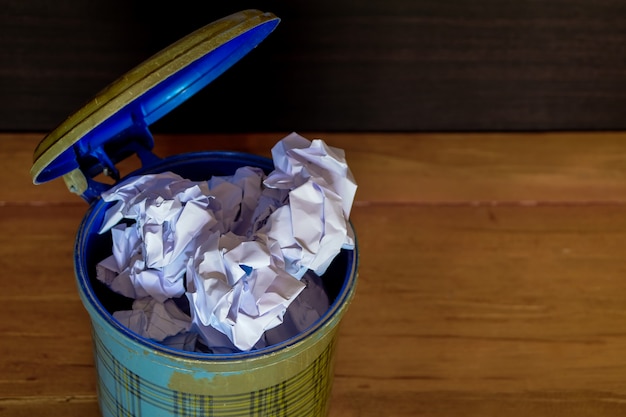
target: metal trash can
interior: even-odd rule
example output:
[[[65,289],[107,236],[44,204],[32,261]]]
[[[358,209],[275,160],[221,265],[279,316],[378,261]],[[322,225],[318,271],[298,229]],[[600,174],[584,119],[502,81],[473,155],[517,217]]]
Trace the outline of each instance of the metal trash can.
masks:
[[[70,190],[89,202],[90,206],[78,230],[74,258],[76,278],[81,299],[91,318],[100,410],[107,416],[326,416],[333,375],[333,357],[338,326],[355,292],[357,271],[358,245],[352,250],[342,250],[322,277],[331,304],[327,312],[305,331],[281,343],[254,351],[226,354],[197,353],[170,348],[134,333],[112,318],[112,313],[118,309],[119,296],[96,280],[96,264],[111,253],[111,236],[97,234],[109,204],[99,198],[100,194],[111,186],[93,179],[103,172],[120,182],[115,163],[136,153],[144,166],[131,176],[171,171],[191,180],[206,180],[215,175],[232,175],[238,167],[255,166],[269,173],[273,168],[271,160],[251,154],[216,151],[196,152],[159,159],[151,153],[153,142],[148,126],[206,85],[257,45],[275,28],[280,20],[271,14],[248,9],[219,20],[191,34],[132,70],[109,86],[47,136],[36,149],[32,173],[35,184],[63,176]]]

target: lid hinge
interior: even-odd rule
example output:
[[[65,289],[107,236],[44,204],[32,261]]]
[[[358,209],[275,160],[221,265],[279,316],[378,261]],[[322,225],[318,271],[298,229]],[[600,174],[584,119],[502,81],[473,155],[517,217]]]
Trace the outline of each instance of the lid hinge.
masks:
[[[85,177],[84,173],[78,168],[63,175],[63,179],[69,191],[80,196],[84,200],[89,203],[90,203],[99,197],[101,193],[107,190],[111,186],[106,184],[98,182],[90,178]]]
[[[94,155],[98,160],[102,168],[102,173],[106,176],[112,178],[115,182],[119,181],[120,177],[119,170],[115,166],[114,162],[110,159],[106,152],[101,148],[97,148],[99,149],[95,149]]]
[[[114,138],[103,141],[93,140],[75,144],[74,150],[79,167],[64,175],[63,178],[70,192],[78,194],[89,203],[99,198],[101,193],[109,189],[113,184],[100,182],[93,179],[102,174],[111,178],[113,183],[119,182],[121,175],[115,164],[131,155],[136,154],[144,167],[154,164],[160,159],[150,151],[154,144],[153,138],[147,126],[138,123],[130,128],[123,131]]]

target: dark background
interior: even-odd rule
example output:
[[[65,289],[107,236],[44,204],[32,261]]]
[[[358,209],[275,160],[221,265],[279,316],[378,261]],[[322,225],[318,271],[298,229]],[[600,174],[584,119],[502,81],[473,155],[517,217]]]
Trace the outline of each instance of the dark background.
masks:
[[[385,0],[201,1],[181,0],[166,2],[139,0],[0,0],[0,131],[48,131],[115,78],[170,43],[213,20],[244,8],[256,8],[273,12],[283,19],[277,30],[253,52],[191,100],[156,124],[153,130],[186,132],[323,130],[328,131],[477,131],[618,130],[626,128],[626,2],[620,0]]]

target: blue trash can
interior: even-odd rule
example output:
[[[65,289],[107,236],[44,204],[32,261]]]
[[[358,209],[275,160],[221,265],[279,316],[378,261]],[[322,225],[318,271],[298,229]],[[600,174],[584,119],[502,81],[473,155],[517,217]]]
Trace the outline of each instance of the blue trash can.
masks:
[[[148,127],[207,84],[251,50],[275,28],[279,21],[274,15],[254,10],[246,10],[217,21],[191,34],[137,67],[113,83],[43,139],[36,150],[32,172],[35,184],[62,177],[71,191],[78,194],[90,204],[77,233],[74,256],[75,272],[80,297],[91,319],[100,409],[104,416],[326,416],[333,375],[333,360],[338,326],[355,292],[357,273],[358,245],[352,250],[342,250],[321,279],[331,302],[327,312],[305,331],[283,342],[254,351],[226,354],[199,353],[170,348],[132,332],[112,317],[112,313],[120,308],[120,297],[96,280],[96,264],[111,253],[111,236],[98,233],[108,204],[98,197],[111,186],[93,179],[103,173],[121,182],[115,164],[131,154],[137,154],[144,166],[131,176],[171,171],[191,180],[206,180],[216,175],[230,175],[243,166],[259,167],[267,173],[273,169],[272,160],[245,153],[211,151],[183,154],[160,159],[151,153],[153,140]]]

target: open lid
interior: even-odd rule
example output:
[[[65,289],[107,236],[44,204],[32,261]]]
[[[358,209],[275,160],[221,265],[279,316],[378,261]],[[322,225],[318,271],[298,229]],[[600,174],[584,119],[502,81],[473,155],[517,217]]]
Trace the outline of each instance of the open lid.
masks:
[[[245,10],[215,21],[185,37],[142,63],[112,83],[45,137],[35,149],[31,174],[36,185],[63,176],[70,190],[82,196],[89,201],[98,196],[105,186],[91,179],[102,172],[115,178],[118,174],[114,164],[134,153],[138,153],[141,157],[154,146],[148,127],[208,84],[255,47],[272,32],[280,21],[275,15],[255,10]]]

